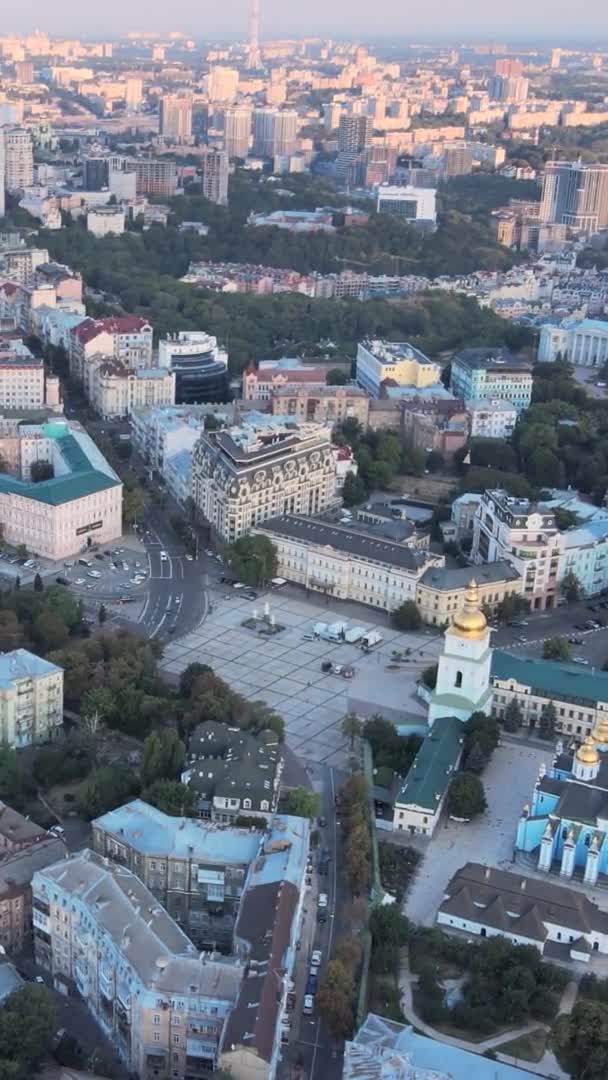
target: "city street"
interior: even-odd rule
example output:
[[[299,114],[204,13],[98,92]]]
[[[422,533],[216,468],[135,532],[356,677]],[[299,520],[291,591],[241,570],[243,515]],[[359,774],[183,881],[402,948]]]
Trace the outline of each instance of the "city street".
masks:
[[[589,664],[601,667],[608,659],[608,608],[602,609],[596,597],[573,604],[562,606],[549,611],[522,615],[517,621],[525,622],[527,626],[515,627],[506,626],[495,629],[492,633],[492,646],[512,652],[518,656],[542,657],[543,646],[545,639],[553,637],[574,636],[582,640],[583,645],[571,645],[571,656],[588,660]],[[600,618],[606,622],[606,627],[589,630],[581,629],[586,620]],[[596,610],[590,610],[590,606]]]

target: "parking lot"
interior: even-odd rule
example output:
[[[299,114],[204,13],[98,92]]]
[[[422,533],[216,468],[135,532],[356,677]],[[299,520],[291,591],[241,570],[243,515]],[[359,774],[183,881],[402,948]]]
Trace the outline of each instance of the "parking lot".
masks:
[[[167,644],[161,668],[176,676],[192,662],[206,662],[235,690],[251,700],[263,700],[281,714],[285,720],[289,745],[298,755],[310,761],[343,766],[348,752],[347,741],[340,731],[341,720],[356,702],[358,711],[370,713],[382,709],[399,719],[412,711],[423,721],[427,708],[413,699],[414,686],[423,669],[436,658],[441,639],[437,636],[405,634],[377,624],[377,613],[349,619],[350,624],[378,630],[383,640],[367,655],[355,644],[311,640],[313,626],[320,621],[331,623],[340,618],[328,607],[277,592],[267,593],[249,602],[238,591],[227,589],[215,594],[213,606],[202,625],[186,636]],[[255,613],[260,617],[267,602],[270,616],[285,629],[270,638],[241,624]],[[336,665],[352,665],[355,673],[350,680],[321,670],[322,663],[329,660]],[[393,652],[412,651],[407,663],[395,666]]]

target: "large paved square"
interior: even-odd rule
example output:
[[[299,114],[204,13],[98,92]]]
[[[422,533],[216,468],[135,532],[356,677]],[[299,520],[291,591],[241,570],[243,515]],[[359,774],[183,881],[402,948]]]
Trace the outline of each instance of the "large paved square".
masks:
[[[361,715],[381,711],[397,720],[424,722],[427,708],[415,697],[415,685],[423,669],[436,659],[442,639],[426,634],[402,634],[381,623],[379,612],[348,619],[349,624],[379,630],[384,640],[367,656],[357,645],[304,640],[316,622],[332,623],[342,618],[331,607],[274,592],[262,597],[256,606],[234,594],[219,598],[203,623],[190,634],[166,645],[162,668],[175,676],[194,661],[206,662],[235,689],[251,700],[264,700],[285,717],[288,744],[303,758],[343,767],[349,749],[339,725],[351,706]],[[267,601],[278,625],[286,627],[271,640],[241,625],[256,612],[261,613]],[[351,680],[321,672],[321,663],[326,660],[355,666],[355,677]],[[393,653],[411,650],[407,662],[395,666]]]

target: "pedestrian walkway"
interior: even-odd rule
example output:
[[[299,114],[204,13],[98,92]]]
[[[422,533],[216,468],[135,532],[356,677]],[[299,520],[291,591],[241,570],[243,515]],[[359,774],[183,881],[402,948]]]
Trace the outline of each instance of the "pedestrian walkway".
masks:
[[[429,1037],[457,1048],[481,1055],[488,1050],[496,1050],[498,1060],[537,1075],[546,1077],[550,1080],[569,1080],[568,1074],[561,1069],[553,1053],[547,1049],[539,1062],[535,1063],[512,1057],[497,1050],[501,1044],[521,1037],[541,1027],[548,1031],[548,1026],[535,1021],[479,1042],[470,1042],[464,1039],[448,1035],[430,1026],[416,1013],[413,1002],[413,988],[417,980],[407,965],[402,969],[400,982],[401,998],[401,1007],[407,1022]],[[576,1000],[577,986],[574,980],[565,987],[560,1004],[559,1012],[570,1012]]]

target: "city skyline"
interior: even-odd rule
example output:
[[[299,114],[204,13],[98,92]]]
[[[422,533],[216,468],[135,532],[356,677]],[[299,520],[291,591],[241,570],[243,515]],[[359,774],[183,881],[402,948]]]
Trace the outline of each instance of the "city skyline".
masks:
[[[542,0],[532,8],[523,0],[513,0],[507,18],[502,11],[489,9],[478,0],[469,0],[456,11],[445,2],[431,11],[420,2],[405,9],[397,0],[388,0],[383,9],[383,27],[365,5],[358,9],[346,0],[336,0],[330,9],[320,0],[310,0],[304,12],[288,7],[276,0],[261,0],[260,38],[286,35],[329,36],[344,40],[361,36],[379,38],[398,35],[405,41],[424,40],[464,40],[499,35],[515,40],[556,41],[562,34],[565,41],[591,40],[598,47],[603,34],[608,43],[608,17],[600,0],[583,0],[579,7],[576,27],[572,26],[571,9],[563,0]],[[107,0],[102,11],[79,12],[76,26],[71,0],[58,0],[54,6],[51,34],[86,34],[108,36],[140,30],[166,32],[177,30],[190,34],[197,40],[223,36],[245,40],[248,34],[249,0],[233,0],[219,9],[197,5],[191,0],[177,0],[170,9],[138,0],[130,3],[126,25],[124,5],[117,0]],[[17,10],[4,14],[3,32],[46,28],[47,12],[40,0],[24,0]]]

